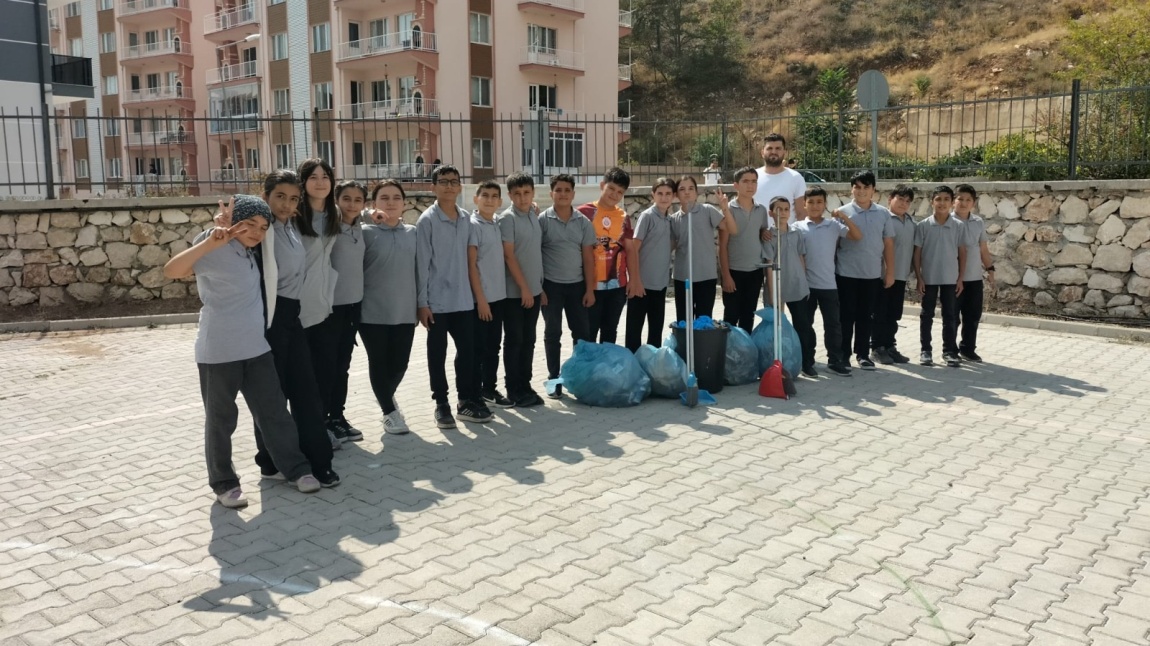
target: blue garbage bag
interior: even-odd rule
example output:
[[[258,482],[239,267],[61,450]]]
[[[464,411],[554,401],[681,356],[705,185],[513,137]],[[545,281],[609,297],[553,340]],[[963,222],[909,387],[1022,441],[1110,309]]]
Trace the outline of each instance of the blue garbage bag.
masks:
[[[678,342],[674,334],[672,333],[667,336],[664,340],[662,344],[662,348],[669,348],[676,351]]]
[[[710,330],[720,326],[709,316],[702,316],[694,319],[693,329],[697,330]],[[674,322],[673,326],[679,329],[686,329],[686,322],[682,320]]]
[[[635,353],[636,358],[651,381],[651,394],[659,397],[674,398],[686,391],[687,365],[674,349],[665,347],[657,349],[649,345],[643,345]]]
[[[580,341],[576,346],[573,356],[562,364],[560,378],[565,389],[580,401],[591,406],[610,407],[624,407],[637,405],[651,393],[651,381],[634,355],[624,347],[613,344],[600,344]]]
[[[758,372],[760,376],[772,365],[775,359],[774,352],[774,317],[775,313],[773,308],[763,308],[756,312],[761,321],[754,329],[751,335],[758,352]],[[793,376],[797,376],[801,370],[802,356],[801,346],[798,335],[784,313],[780,312],[782,320],[781,360],[784,368]]]
[[[756,382],[761,378],[762,372],[758,370],[758,350],[750,334],[740,327],[732,326],[726,342],[725,376],[726,384],[738,385]]]

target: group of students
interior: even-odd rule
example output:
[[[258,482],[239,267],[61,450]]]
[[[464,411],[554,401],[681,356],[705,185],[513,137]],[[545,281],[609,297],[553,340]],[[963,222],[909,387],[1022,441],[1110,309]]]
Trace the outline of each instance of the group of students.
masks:
[[[453,165],[438,165],[430,176],[435,199],[412,226],[401,219],[407,198],[399,181],[383,180],[370,189],[353,179],[336,182],[333,169],[322,159],[305,160],[297,172],[282,169],[267,176],[262,197],[238,195],[217,214],[216,225],[166,264],[165,275],[176,280],[194,274],[203,305],[195,350],[205,410],[205,449],[210,485],[222,506],[239,508],[247,504],[231,459],[231,438],[237,423],[236,395],[242,391],[255,423],[256,459],[263,477],[289,480],[305,493],[340,484],[331,462],[336,448],[364,437],[344,416],[351,360],[358,334],[367,356],[370,382],[388,434],[409,432],[395,395],[409,364],[416,324],[425,327],[428,371],[437,427],[454,428],[457,420],[489,423],[491,408],[538,407],[544,402],[532,385],[536,330],[542,313],[548,381],[559,377],[564,323],[573,342],[614,343],[626,308],[625,347],[634,351],[644,343],[661,346],[667,289],[673,287],[676,317],[712,315],[721,280],[725,321],[750,331],[761,295],[771,303],[771,266],[781,267],[781,291],[802,342],[804,375],[816,378],[814,312],[822,310],[830,371],[850,375],[852,350],[861,367],[904,361],[893,340],[912,263],[923,295],[923,363],[928,362],[934,302],[943,300],[944,357],[978,359],[973,349],[981,300],[981,268],[992,271],[980,219],[971,213],[974,189],[961,185],[951,213],[953,192],[942,186],[931,196],[936,216],[916,224],[907,214],[914,192],[902,185],[891,192],[890,211],[874,202],[874,174],[862,173],[851,179],[853,201],[825,217],[826,192],[791,180],[799,174],[782,166],[783,137],[771,134],[764,149],[765,168],[744,167],[734,172],[735,199],[715,190],[716,205],[701,202],[695,177],[659,178],[652,188],[652,204],[633,221],[620,206],[631,178],[619,167],[605,172],[597,200],[575,207],[575,178],[562,173],[549,179],[551,206],[539,212],[532,176],[516,172],[505,180],[510,206],[504,210],[501,184],[488,180],[477,185],[473,210],[460,208],[461,174]],[[449,336],[453,343],[457,405],[451,407],[446,369]],[[506,395],[496,380],[501,350]],[[963,346],[954,341],[959,316],[963,317]],[[563,398],[561,385],[547,395]]]

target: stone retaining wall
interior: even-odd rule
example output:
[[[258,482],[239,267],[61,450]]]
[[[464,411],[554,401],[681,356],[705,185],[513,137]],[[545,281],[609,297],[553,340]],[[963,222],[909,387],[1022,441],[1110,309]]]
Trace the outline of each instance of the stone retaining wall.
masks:
[[[1150,181],[1119,182],[975,183],[979,191],[978,210],[985,219],[997,270],[998,293],[986,296],[989,310],[1084,316],[1140,318],[1150,315]],[[196,235],[209,225],[216,203],[196,198],[175,199],[62,201],[25,204],[0,202],[0,309],[38,304],[44,308],[65,303],[102,304],[128,300],[172,299],[195,295],[195,280],[171,281],[163,277],[162,268],[170,257],[188,247]],[[649,189],[635,188],[628,192],[626,210],[634,215],[649,205]],[[412,222],[433,199],[430,194],[409,195],[405,219]],[[914,213],[921,218],[930,213],[926,195],[932,185],[918,184]],[[826,183],[832,208],[849,199],[849,186]],[[545,206],[547,197],[541,190],[538,201]],[[880,193],[891,186],[882,182]]]

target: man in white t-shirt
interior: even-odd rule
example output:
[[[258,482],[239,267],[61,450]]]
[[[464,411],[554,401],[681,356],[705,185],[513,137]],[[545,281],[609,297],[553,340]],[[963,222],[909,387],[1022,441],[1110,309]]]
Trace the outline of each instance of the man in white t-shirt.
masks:
[[[758,169],[758,186],[754,199],[756,203],[768,206],[773,198],[780,196],[785,197],[790,201],[795,221],[805,220],[807,216],[805,205],[806,182],[798,171],[788,168],[784,163],[786,159],[786,139],[778,133],[770,133],[765,137],[762,152],[764,166]]]

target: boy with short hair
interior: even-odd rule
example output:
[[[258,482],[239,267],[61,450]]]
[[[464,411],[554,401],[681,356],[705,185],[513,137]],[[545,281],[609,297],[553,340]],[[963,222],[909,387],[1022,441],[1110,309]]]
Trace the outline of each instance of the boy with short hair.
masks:
[[[513,173],[506,181],[512,205],[497,218],[501,235],[504,262],[506,267],[506,290],[508,299],[504,309],[504,363],[507,398],[515,407],[529,407],[541,405],[542,400],[531,384],[537,325],[542,301],[543,283],[542,230],[534,203],[535,189],[533,177],[523,173]]]
[[[670,214],[677,186],[673,179],[661,176],[652,187],[652,206],[641,213],[634,230],[634,237],[628,241],[627,254],[627,319],[625,344],[628,350],[635,351],[642,345],[642,331],[645,320],[647,327],[647,343],[657,348],[661,346],[661,337],[666,307],[666,292],[670,278],[672,254],[671,223]]]
[[[955,190],[954,213],[964,224],[967,235],[966,246],[966,260],[963,271],[963,289],[957,300],[957,311],[960,327],[959,357],[968,361],[981,362],[982,358],[976,351],[978,328],[984,306],[984,272],[993,287],[995,281],[993,259],[989,251],[985,223],[981,217],[973,213],[978,194],[971,184],[959,184]]]
[[[813,310],[808,303],[810,291],[806,276],[806,246],[804,236],[790,225],[790,200],[782,196],[776,196],[770,202],[770,214],[776,224],[772,234],[772,240],[762,241],[760,248],[763,261],[780,268],[780,300],[786,304],[794,327],[800,338],[800,344],[806,337],[809,343],[814,337],[813,322]],[[766,268],[766,294],[769,306],[773,306],[774,268]],[[808,364],[805,355],[801,370],[803,375],[812,378],[819,377],[814,365],[813,357]],[[781,251],[781,262],[777,259]]]
[[[737,197],[728,203],[728,207],[737,224],[737,234],[732,234],[724,229],[720,229],[718,255],[723,295],[724,321],[742,328],[749,333],[753,330],[759,295],[763,288],[764,272],[759,265],[764,247],[761,238],[762,231],[770,227],[767,205],[756,203],[754,198],[758,185],[758,172],[752,167],[746,166],[736,170],[733,177]]]
[[[551,197],[554,204],[538,217],[541,233],[543,280],[542,311],[545,324],[544,344],[549,380],[558,378],[561,367],[560,358],[562,331],[562,320],[565,315],[574,342],[590,340],[588,310],[596,301],[596,270],[594,252],[596,241],[593,224],[573,207],[575,178],[567,174],[558,174],[550,179]],[[562,386],[548,393],[549,397],[557,399],[562,397]]]
[[[248,505],[233,464],[231,437],[237,425],[236,395],[242,392],[246,403],[262,433],[264,443],[277,469],[302,492],[311,493],[321,488],[299,446],[298,434],[282,391],[270,347],[265,337],[266,319],[261,287],[262,279],[253,249],[262,243],[273,217],[267,203],[253,196],[239,195],[224,213],[230,216],[230,228],[216,227],[197,235],[193,246],[176,255],[164,266],[164,276],[175,280],[195,274],[199,297],[202,302],[195,351],[205,412],[204,448],[210,485],[219,503],[226,508],[239,508]]]
[[[427,341],[428,370],[433,399],[436,403],[435,420],[439,428],[455,428],[456,424],[448,398],[448,385],[445,367],[449,334],[457,350],[454,363],[458,401],[457,412],[462,420],[485,423],[492,419],[492,414],[483,401],[474,367],[475,304],[470,284],[467,249],[470,241],[470,217],[455,204],[461,190],[460,173],[452,164],[437,166],[431,175],[436,201],[422,213],[416,224],[417,244],[417,312],[419,320],[428,332]]]
[[[824,340],[828,359],[827,366],[831,372],[840,376],[851,376],[847,355],[843,354],[839,299],[835,275],[835,259],[840,239],[860,240],[863,234],[856,224],[836,209],[830,218],[825,218],[827,195],[823,188],[816,186],[805,190],[805,201],[808,218],[793,223],[792,228],[804,237],[806,249],[806,273],[810,294],[807,303],[809,311],[808,317],[813,322],[815,310],[821,310]],[[814,366],[817,341],[812,329],[806,336],[800,334],[804,366]]]
[[[919,364],[926,366],[933,365],[932,352],[932,326],[936,303],[942,301],[943,355],[948,367],[958,367],[960,363],[956,338],[957,317],[956,310],[956,297],[963,290],[962,271],[966,261],[966,234],[963,223],[951,214],[954,192],[947,186],[938,186],[930,193],[933,215],[919,222],[915,231],[915,247],[913,260],[919,293],[922,297],[920,320],[920,338],[922,347]]]
[[[477,209],[470,217],[468,256],[469,280],[475,303],[475,364],[476,374],[484,402],[502,408],[509,408],[513,403],[497,390],[497,373],[505,310],[508,306],[502,236],[494,215],[502,202],[500,185],[492,180],[484,180],[478,186],[474,199]]]
[[[588,313],[590,340],[605,343],[615,343],[617,338],[617,328],[626,300],[625,290],[627,277],[624,241],[632,237],[631,225],[626,213],[620,206],[630,182],[629,174],[621,168],[612,167],[605,173],[600,185],[601,193],[598,200],[577,208],[592,223],[596,239],[594,257],[596,277],[595,300]]]
[[[917,221],[908,213],[914,199],[914,189],[904,184],[898,184],[889,194],[888,208],[892,215],[891,222],[894,228],[894,281],[892,285],[883,289],[875,309],[872,337],[873,343],[872,360],[885,365],[909,362],[909,358],[898,352],[896,347],[898,323],[902,316],[905,297],[906,283],[913,270],[914,238]]]

